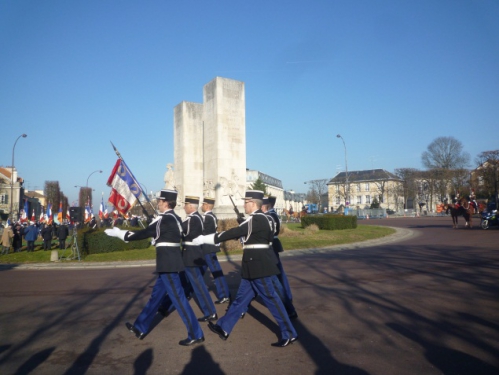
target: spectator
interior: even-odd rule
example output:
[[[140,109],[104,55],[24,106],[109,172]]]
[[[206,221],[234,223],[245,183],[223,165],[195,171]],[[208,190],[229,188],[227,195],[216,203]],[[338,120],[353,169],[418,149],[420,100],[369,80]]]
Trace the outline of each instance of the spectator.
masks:
[[[57,230],[57,236],[59,240],[59,248],[63,250],[66,248],[66,240],[69,235],[69,231],[67,226],[64,221],[64,223],[59,226]]]
[[[52,223],[49,223],[42,229],[41,234],[43,238],[44,242],[44,251],[46,250],[50,250],[52,245],[53,232],[53,228],[51,224]]]
[[[3,231],[2,238],[2,245],[3,247],[1,255],[5,255],[9,254],[10,251],[11,241],[14,236],[14,234],[11,227],[7,225],[6,226]]]
[[[17,223],[14,227],[13,230],[14,235],[13,240],[13,244],[14,252],[20,252],[22,247],[22,237],[24,232],[24,228],[19,224],[21,223]]]
[[[24,233],[24,236],[27,242],[27,252],[34,252],[34,247],[35,242],[38,237],[39,231],[34,222],[30,220],[30,224],[26,229]]]

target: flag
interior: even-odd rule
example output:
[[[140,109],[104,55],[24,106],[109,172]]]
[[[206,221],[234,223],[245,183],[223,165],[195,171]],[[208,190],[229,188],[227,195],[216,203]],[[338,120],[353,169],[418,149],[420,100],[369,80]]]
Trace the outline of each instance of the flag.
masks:
[[[60,202],[58,214],[57,216],[59,224],[60,223],[62,223],[62,202]]]
[[[45,221],[45,217],[43,211],[43,207],[40,212],[39,221],[41,223],[43,223]]]
[[[31,217],[31,221],[34,222],[36,221],[35,211],[33,208],[32,216]]]
[[[112,188],[108,200],[120,213],[125,214],[136,204],[137,200],[142,193],[142,189],[123,160],[118,159],[106,184]]]
[[[20,220],[21,222],[25,222],[28,221],[28,217],[27,217],[29,209],[28,206],[28,201],[29,200],[25,199],[24,209],[21,210],[21,215]]]
[[[99,210],[99,218],[102,220],[104,216],[104,204],[103,197],[102,195],[101,202]]]
[[[48,203],[47,210],[46,209],[45,217],[47,224],[51,224],[52,222],[52,204],[50,203]]]
[[[85,209],[85,215],[84,222],[86,223],[90,221],[92,216],[92,214],[90,206],[90,202],[88,201],[86,206]]]
[[[69,222],[67,223],[71,223],[71,218],[70,214],[69,205],[67,207],[66,220]]]

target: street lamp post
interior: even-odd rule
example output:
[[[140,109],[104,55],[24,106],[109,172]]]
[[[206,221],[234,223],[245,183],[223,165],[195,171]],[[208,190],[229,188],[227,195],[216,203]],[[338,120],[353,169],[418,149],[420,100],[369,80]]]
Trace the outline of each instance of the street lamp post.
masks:
[[[349,203],[349,192],[350,194],[349,181],[348,171],[347,160],[347,151],[345,142],[343,138],[340,134],[337,134],[337,138],[340,138],[342,141],[344,146],[345,154],[345,177],[346,191],[347,189],[345,196],[345,205],[347,206]]]
[[[14,174],[14,153],[15,147],[19,138],[26,138],[27,136],[27,134],[23,134],[19,136],[18,136],[13,146],[12,153],[12,157],[11,176],[11,199],[10,210],[10,214],[12,221],[14,220],[13,211],[13,194]]]
[[[102,170],[97,170],[93,172],[87,177],[87,180],[86,187],[88,187],[88,183],[90,176],[97,172],[102,173]]]

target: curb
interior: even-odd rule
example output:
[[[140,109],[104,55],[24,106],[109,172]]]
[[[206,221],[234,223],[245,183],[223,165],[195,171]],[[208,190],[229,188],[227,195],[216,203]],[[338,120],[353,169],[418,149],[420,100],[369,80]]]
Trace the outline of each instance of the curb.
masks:
[[[93,269],[133,268],[134,267],[155,267],[155,260],[145,260],[141,261],[128,261],[106,262],[89,262],[67,263],[60,261],[49,263],[34,263],[12,264],[0,264],[0,271],[5,270],[70,270]],[[343,244],[319,248],[311,248],[295,250],[287,250],[279,255],[282,257],[290,257],[299,256],[307,254],[320,254],[339,251],[359,249],[408,240],[419,235],[416,231],[404,228],[389,227],[397,231],[393,234],[382,238],[347,244]],[[218,258],[220,262],[235,261],[242,261],[242,255],[233,255],[217,254]]]

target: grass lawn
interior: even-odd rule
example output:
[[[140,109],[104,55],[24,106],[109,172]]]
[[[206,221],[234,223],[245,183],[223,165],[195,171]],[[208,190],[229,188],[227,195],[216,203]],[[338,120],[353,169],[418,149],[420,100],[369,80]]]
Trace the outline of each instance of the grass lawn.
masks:
[[[394,233],[393,228],[359,225],[356,229],[338,230],[331,231],[327,230],[320,230],[314,231],[302,228],[300,223],[283,224],[283,231],[279,237],[285,250],[292,250],[312,248],[318,248],[342,244],[364,241],[383,237]],[[155,259],[155,248],[151,246],[147,249],[141,250],[133,250],[87,255],[81,259],[87,262],[102,262],[123,261],[146,260]],[[35,252],[28,253],[24,250],[19,253],[12,253],[0,256],[0,263],[6,264],[13,263],[39,263],[50,262],[51,255],[51,251],[42,251],[39,246],[35,246]],[[60,251],[59,256],[69,256],[72,251],[68,250],[66,252]],[[231,254],[241,254],[242,250],[232,251]],[[67,241],[69,246],[71,246],[72,236]],[[76,262],[74,260],[67,262]]]

